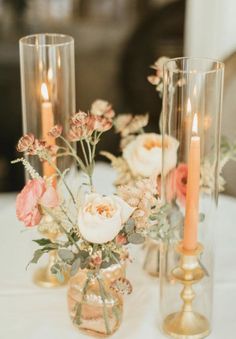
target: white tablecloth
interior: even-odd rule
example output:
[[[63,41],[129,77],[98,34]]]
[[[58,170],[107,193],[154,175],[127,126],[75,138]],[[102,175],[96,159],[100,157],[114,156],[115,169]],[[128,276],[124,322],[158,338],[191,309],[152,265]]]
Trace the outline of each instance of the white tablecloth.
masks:
[[[26,272],[25,267],[31,257],[34,246],[30,239],[37,238],[36,232],[24,228],[15,218],[15,194],[0,194],[0,323],[0,339],[79,339],[88,338],[76,330],[72,325],[68,316],[66,300],[66,287],[52,290],[39,288],[32,283],[32,276],[35,266],[31,266]],[[213,331],[209,338],[213,339],[236,339],[236,199],[221,195],[216,230],[216,264]],[[132,282],[134,288],[133,293],[125,298],[125,309],[123,322],[119,330],[112,338],[116,339],[143,339],[166,338],[159,330],[159,289],[158,280],[150,277],[143,272],[141,266],[141,251],[128,270],[128,277]],[[111,193],[114,174],[106,165],[101,164],[96,168],[95,179],[98,191],[105,193]]]

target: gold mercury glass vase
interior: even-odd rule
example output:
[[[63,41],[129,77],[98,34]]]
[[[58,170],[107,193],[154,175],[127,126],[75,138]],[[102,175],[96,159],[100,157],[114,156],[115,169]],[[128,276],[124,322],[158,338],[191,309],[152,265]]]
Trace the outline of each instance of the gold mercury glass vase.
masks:
[[[68,293],[67,298],[70,317],[73,323],[78,329],[86,334],[98,337],[106,337],[116,332],[120,325],[122,320],[123,308],[123,298],[121,294],[111,287],[112,283],[118,279],[125,276],[125,266],[123,265],[115,264],[105,269],[101,269],[97,273],[86,269],[78,271],[76,275],[69,280]]]

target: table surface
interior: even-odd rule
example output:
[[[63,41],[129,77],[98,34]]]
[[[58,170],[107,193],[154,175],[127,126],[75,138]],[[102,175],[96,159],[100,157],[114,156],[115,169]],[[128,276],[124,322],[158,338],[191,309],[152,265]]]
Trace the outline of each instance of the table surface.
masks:
[[[31,257],[34,245],[30,239],[37,238],[36,230],[26,229],[15,218],[15,194],[0,194],[0,261],[1,265],[0,274],[0,339],[40,339],[44,338],[51,339],[77,339],[89,338],[76,330],[72,325],[68,316],[66,300],[66,287],[50,290],[37,287],[32,282],[32,276],[36,267],[32,265],[26,272],[25,267]],[[236,301],[236,217],[236,199],[222,195],[220,199],[216,229],[216,259],[214,304],[213,331],[209,338],[213,339],[236,339],[236,333],[235,307]],[[142,251],[138,250],[133,264],[129,266],[127,275],[133,285],[133,293],[125,298],[125,306],[123,322],[119,330],[112,338],[116,339],[143,339],[166,338],[159,330],[159,284],[158,279],[152,278],[142,271]],[[98,191],[107,194],[113,192],[112,183],[114,179],[114,173],[107,165],[99,164],[95,171],[95,181]]]

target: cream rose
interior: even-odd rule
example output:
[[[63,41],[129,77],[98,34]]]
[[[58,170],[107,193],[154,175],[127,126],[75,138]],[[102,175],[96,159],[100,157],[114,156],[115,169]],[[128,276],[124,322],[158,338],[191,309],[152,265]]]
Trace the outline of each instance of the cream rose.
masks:
[[[154,133],[146,133],[141,135],[140,135],[132,141],[124,148],[123,153],[123,157],[127,162],[133,175],[136,176],[149,177],[153,174],[160,175],[162,168],[162,136]],[[179,144],[177,140],[169,136],[165,138],[165,166],[164,170],[166,174],[167,173],[176,166],[177,158],[177,151]]]
[[[95,101],[94,101],[91,106],[91,110],[90,110],[93,115],[101,116],[105,114],[104,113],[111,109],[111,105],[108,102],[104,100],[99,99]]]
[[[114,239],[122,228],[122,225],[126,222],[135,209],[130,206],[123,200],[117,196],[103,196],[99,194],[93,193],[87,195],[84,202],[79,211],[78,222],[79,229],[84,239],[90,242],[100,244],[105,243]]]

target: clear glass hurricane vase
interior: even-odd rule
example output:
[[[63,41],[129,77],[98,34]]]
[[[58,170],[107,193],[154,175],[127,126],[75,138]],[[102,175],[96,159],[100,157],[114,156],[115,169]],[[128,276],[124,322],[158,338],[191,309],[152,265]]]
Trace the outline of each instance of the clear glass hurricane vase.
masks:
[[[160,285],[162,322],[161,326],[165,333],[175,338],[203,338],[211,332],[214,249],[214,233],[217,203],[220,184],[219,170],[220,166],[220,151],[222,96],[224,69],[223,63],[205,58],[178,58],[168,61],[164,66],[164,85],[162,127],[163,142],[162,163],[162,198],[170,207],[168,217],[170,230],[169,237],[161,248],[160,263]]]
[[[67,136],[69,129],[69,122],[70,116],[76,111],[75,102],[75,75],[74,52],[74,39],[70,36],[59,34],[36,34],[21,38],[19,43],[20,47],[21,92],[22,102],[23,133],[33,133],[36,138],[43,139],[53,146],[56,141],[49,137],[48,133],[52,126],[58,124],[63,126],[63,136]],[[30,157],[28,160],[41,175],[49,176],[55,173],[52,167],[44,162],[39,161],[38,157]],[[71,167],[73,163],[71,157],[62,157],[57,159],[57,167],[62,171]]]
[[[57,149],[57,146],[65,146],[61,140],[50,137],[48,133],[53,126],[57,124],[63,127],[62,136],[66,137],[69,130],[69,122],[70,116],[76,111],[75,102],[75,76],[74,53],[74,40],[72,37],[60,34],[36,34],[21,38],[19,43],[20,47],[21,92],[22,102],[23,132],[25,135],[31,133],[38,139],[46,141],[50,146],[52,151]],[[51,164],[46,161],[40,161],[37,156],[27,156],[27,159],[37,172],[43,177],[51,177],[55,186],[59,182],[55,177],[58,172],[55,167],[62,173],[66,170],[66,180],[73,180],[75,173],[75,166],[72,157],[66,156],[60,157],[52,160]],[[42,287],[52,287],[60,285],[62,283],[56,280],[50,269],[53,263],[57,260],[56,253],[52,251],[50,255],[48,266],[38,269],[33,280]],[[38,229],[44,237],[55,240],[61,235],[60,232],[53,222],[48,222],[40,225]],[[26,179],[29,180],[29,174],[26,172]]]

